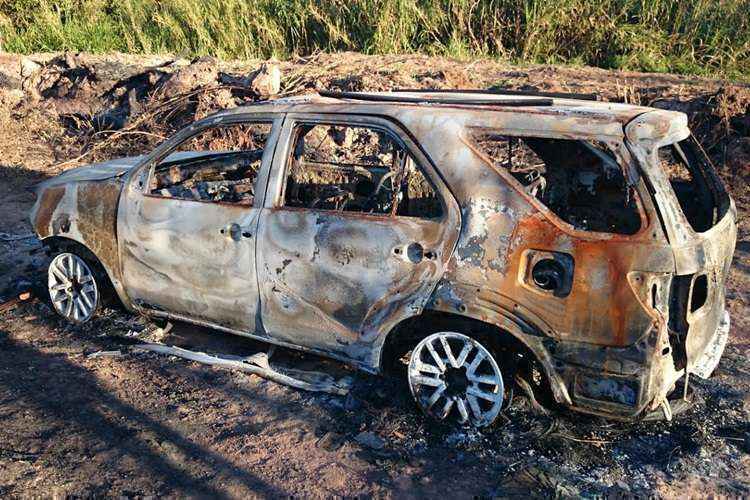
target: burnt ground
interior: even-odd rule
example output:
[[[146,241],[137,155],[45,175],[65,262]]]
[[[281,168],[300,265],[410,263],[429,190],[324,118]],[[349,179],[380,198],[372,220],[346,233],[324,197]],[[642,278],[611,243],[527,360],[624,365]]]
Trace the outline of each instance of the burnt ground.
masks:
[[[402,381],[351,373],[343,366],[288,352],[279,353],[287,363],[309,365],[354,377],[354,388],[348,397],[298,391],[254,376],[129,349],[134,340],[159,334],[151,324],[113,309],[84,326],[70,326],[55,317],[43,296],[0,313],[0,496],[213,496],[220,497],[297,495],[448,496],[621,496],[653,494],[663,497],[715,494],[750,496],[750,286],[750,89],[724,82],[671,76],[543,66],[513,67],[491,62],[464,62],[416,56],[367,57],[357,54],[336,54],[282,62],[282,94],[321,88],[355,90],[398,87],[485,88],[493,86],[598,93],[611,100],[643,103],[687,111],[697,135],[716,162],[737,203],[740,215],[739,241],[728,287],[728,303],[733,322],[730,343],[713,378],[695,383],[694,407],[671,422],[620,423],[557,411],[545,416],[535,413],[524,398],[516,397],[495,425],[482,431],[447,428],[425,419],[414,406]],[[34,197],[24,189],[80,162],[143,152],[184,123],[215,109],[254,99],[242,82],[261,62],[224,63],[207,59],[196,64],[155,57],[33,55],[40,66],[21,65],[21,57],[0,53],[0,296],[10,298],[19,291],[44,285],[44,258],[26,220]],[[178,324],[161,341],[205,350],[248,354],[265,348],[251,341]],[[100,351],[120,351],[119,355],[89,356]]]

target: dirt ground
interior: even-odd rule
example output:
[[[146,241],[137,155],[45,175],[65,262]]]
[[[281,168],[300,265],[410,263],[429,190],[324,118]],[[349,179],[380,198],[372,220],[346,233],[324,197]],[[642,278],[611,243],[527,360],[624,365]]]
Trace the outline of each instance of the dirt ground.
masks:
[[[321,89],[352,90],[425,87],[452,88],[500,87],[595,93],[609,100],[641,103],[688,112],[693,129],[728,184],[739,210],[739,241],[728,286],[728,306],[732,319],[731,341],[713,378],[695,382],[694,407],[671,422],[619,423],[557,411],[545,416],[534,412],[525,398],[515,397],[496,424],[486,430],[450,429],[425,419],[414,406],[402,381],[354,373],[337,364],[285,351],[278,356],[289,364],[314,366],[354,378],[353,390],[345,397],[299,391],[250,375],[132,349],[131,344],[161,332],[143,319],[113,309],[83,326],[69,326],[55,316],[43,296],[0,313],[0,497],[59,496],[205,496],[218,497],[339,496],[415,497],[524,496],[626,496],[750,495],[750,171],[750,88],[725,82],[674,76],[543,66],[513,67],[489,61],[465,62],[418,56],[369,57],[357,54],[319,55],[280,63],[282,95]],[[34,196],[26,190],[38,181],[89,161],[143,153],[182,125],[215,110],[255,99],[246,84],[261,61],[225,63],[209,59],[194,62],[158,57],[39,54],[28,59],[0,53],[0,298],[10,298],[27,288],[44,289],[44,256],[27,220]],[[248,354],[266,349],[261,344],[178,323],[161,341],[206,351]]]

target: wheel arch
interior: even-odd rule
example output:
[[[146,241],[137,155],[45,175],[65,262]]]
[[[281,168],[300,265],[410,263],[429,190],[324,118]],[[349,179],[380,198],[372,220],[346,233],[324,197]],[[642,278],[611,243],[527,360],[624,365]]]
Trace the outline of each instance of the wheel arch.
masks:
[[[560,404],[572,404],[566,385],[556,372],[552,358],[545,344],[546,337],[542,335],[535,329],[513,317],[493,311],[493,315],[481,314],[471,314],[471,310],[467,308],[461,313],[434,308],[424,310],[421,314],[407,318],[399,323],[389,331],[378,351],[377,364],[379,371],[383,372],[391,370],[399,359],[423,338],[432,333],[442,330],[462,333],[480,342],[485,341],[495,350],[509,350],[528,356],[539,364],[554,398]]]
[[[130,304],[121,283],[120,266],[117,231],[118,208],[123,184],[120,178],[113,177],[100,180],[73,180],[65,182],[63,177],[50,184],[42,184],[37,194],[38,198],[31,211],[30,220],[36,234],[46,246],[77,244],[95,258],[97,265],[100,265],[121,303],[130,309]]]
[[[106,279],[105,286],[109,289],[108,299],[116,299],[120,304],[125,306],[127,297],[125,296],[120,283],[116,276],[103,259],[98,256],[89,246],[77,239],[55,235],[44,238],[41,241],[44,246],[50,254],[68,251],[77,254],[81,257],[90,262],[97,268],[96,271]]]

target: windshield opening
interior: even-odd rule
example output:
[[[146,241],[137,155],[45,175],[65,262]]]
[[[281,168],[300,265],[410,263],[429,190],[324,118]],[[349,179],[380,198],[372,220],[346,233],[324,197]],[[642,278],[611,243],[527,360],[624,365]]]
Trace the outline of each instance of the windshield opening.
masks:
[[[669,179],[672,188],[684,214],[693,229],[697,232],[703,232],[714,226],[724,215],[729,205],[728,196],[723,186],[705,153],[692,135],[682,141],[662,147],[658,151],[659,162]]]

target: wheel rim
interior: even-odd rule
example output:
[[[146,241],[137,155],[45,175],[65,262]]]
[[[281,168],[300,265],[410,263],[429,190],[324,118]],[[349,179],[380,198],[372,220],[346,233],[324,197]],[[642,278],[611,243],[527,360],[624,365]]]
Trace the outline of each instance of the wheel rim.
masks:
[[[98,292],[92,271],[80,257],[70,253],[62,253],[55,257],[51,263],[48,272],[48,288],[53,305],[58,313],[68,319],[75,322],[84,322],[90,319],[95,311],[98,300]]]
[[[499,367],[490,353],[479,343],[467,336],[452,332],[441,332],[430,335],[419,343],[412,353],[408,373],[409,385],[413,396],[424,412],[440,420],[455,418],[461,423],[477,426],[486,426],[493,422],[501,410],[504,396],[503,380]]]

